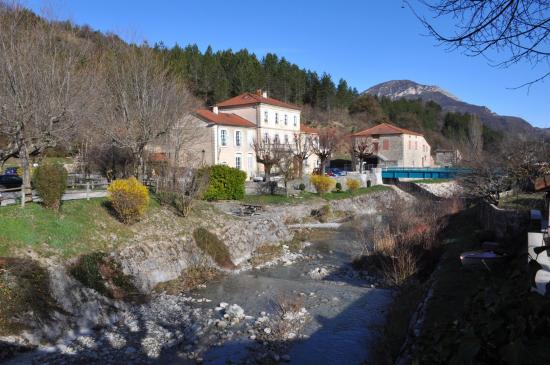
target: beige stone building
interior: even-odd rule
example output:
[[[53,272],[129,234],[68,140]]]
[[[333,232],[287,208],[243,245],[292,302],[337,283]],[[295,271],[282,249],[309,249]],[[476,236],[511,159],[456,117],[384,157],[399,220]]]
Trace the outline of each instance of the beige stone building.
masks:
[[[151,149],[155,153],[177,154],[182,162],[186,164],[205,164],[210,165],[221,164],[240,169],[246,172],[248,177],[259,176],[263,174],[263,166],[257,163],[253,146],[254,140],[274,141],[294,147],[295,138],[314,138],[316,131],[303,125],[301,121],[301,111],[300,107],[268,97],[266,93],[246,93],[221,102],[210,109],[200,109],[183,120],[167,138],[175,142],[181,136],[188,136],[184,146],[179,152],[171,148],[169,142]],[[312,154],[304,163],[304,173],[311,173],[318,164],[316,156]],[[172,141],[171,145],[178,144]]]
[[[371,128],[352,134],[352,143],[361,143],[366,140],[372,141],[373,146],[374,156],[367,161],[367,165],[382,166],[415,167],[430,167],[434,165],[433,159],[431,155],[431,148],[421,133],[416,132],[401,128],[388,123],[383,123]]]

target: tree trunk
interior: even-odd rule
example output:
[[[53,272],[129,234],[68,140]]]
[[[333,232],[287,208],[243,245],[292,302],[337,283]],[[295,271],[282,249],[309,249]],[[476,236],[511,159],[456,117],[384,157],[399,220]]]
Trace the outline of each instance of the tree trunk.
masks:
[[[31,166],[29,153],[25,142],[23,142],[19,153],[19,157],[21,164],[23,172],[21,191],[22,192],[21,197],[22,201],[21,202],[21,206],[24,207],[26,202],[28,192],[31,192],[30,198],[32,202],[31,179],[31,174],[30,170]]]
[[[302,179],[303,177],[303,170],[304,160],[300,159],[299,158],[298,164],[299,178]]]
[[[323,177],[325,174],[325,167],[327,160],[325,159],[321,159],[320,166],[320,173]]]
[[[265,180],[266,182],[270,182],[270,173],[272,166],[268,164],[264,164]]]

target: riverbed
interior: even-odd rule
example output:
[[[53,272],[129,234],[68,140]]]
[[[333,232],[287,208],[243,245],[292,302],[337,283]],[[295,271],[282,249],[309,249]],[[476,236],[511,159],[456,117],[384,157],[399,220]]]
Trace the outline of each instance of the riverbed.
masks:
[[[178,295],[156,295],[147,303],[135,306],[129,311],[117,314],[118,323],[111,327],[80,332],[55,346],[14,359],[11,363],[48,363],[52,364],[87,363],[107,363],[212,364],[245,363],[336,364],[361,364],[369,359],[370,348],[385,317],[385,309],[391,300],[391,291],[380,287],[375,277],[360,276],[351,266],[351,260],[362,251],[349,223],[335,229],[320,229],[313,231],[305,246],[292,262],[284,261],[261,268],[228,275],[192,292]],[[287,313],[281,313],[281,307],[286,307]]]

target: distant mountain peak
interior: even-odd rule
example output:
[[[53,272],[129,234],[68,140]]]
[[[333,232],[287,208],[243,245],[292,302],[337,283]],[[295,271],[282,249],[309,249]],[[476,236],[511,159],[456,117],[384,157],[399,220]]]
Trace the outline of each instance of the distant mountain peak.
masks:
[[[416,97],[420,98],[427,93],[439,93],[457,101],[461,100],[451,93],[435,85],[425,85],[409,80],[392,80],[374,86],[365,91],[365,93],[378,96],[379,97],[387,97],[391,99],[408,98],[412,98]]]
[[[468,113],[477,116],[481,122],[493,129],[515,137],[519,137],[523,139],[528,138],[538,137],[543,130],[535,128],[522,118],[510,116],[503,116],[493,112],[488,107],[468,103],[461,100],[451,93],[435,85],[425,85],[409,80],[392,80],[375,85],[362,93],[374,96],[381,98],[384,97],[394,100],[403,98],[406,99],[420,99],[424,101],[432,101],[438,103],[444,111],[453,112]]]

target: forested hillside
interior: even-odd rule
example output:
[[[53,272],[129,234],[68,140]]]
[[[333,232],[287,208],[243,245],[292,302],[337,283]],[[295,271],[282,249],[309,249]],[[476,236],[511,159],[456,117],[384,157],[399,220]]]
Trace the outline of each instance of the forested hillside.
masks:
[[[300,105],[307,104],[325,111],[337,108],[347,108],[358,93],[356,89],[349,86],[345,80],[340,79],[337,86],[328,73],[320,75],[316,72],[304,69],[275,54],[269,53],[260,59],[254,54],[245,49],[237,51],[227,50],[214,52],[210,46],[204,52],[200,51],[197,45],[189,45],[183,48],[178,45],[168,49],[162,44],[157,44],[154,48],[165,56],[166,61],[174,74],[183,78],[194,93],[206,103],[210,105],[227,98],[259,89],[266,90],[270,96],[284,101]]]

